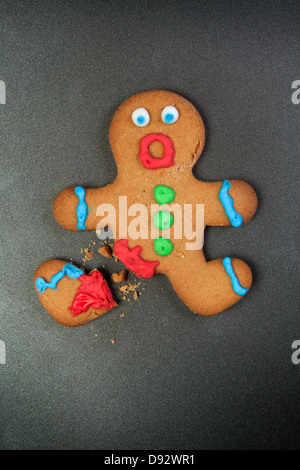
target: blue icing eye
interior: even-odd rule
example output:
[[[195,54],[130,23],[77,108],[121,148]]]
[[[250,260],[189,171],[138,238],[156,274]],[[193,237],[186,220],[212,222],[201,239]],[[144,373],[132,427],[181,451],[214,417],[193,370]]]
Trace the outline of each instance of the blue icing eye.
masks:
[[[142,116],[138,116],[137,119],[137,123],[141,126],[143,126],[144,125],[146,120],[144,116],[140,115]]]
[[[145,108],[141,107],[133,111],[132,115],[132,119],[135,125],[139,127],[144,127],[148,125],[150,121],[150,117],[148,112]]]
[[[179,116],[179,113],[177,109],[173,106],[167,106],[163,109],[162,114],[162,118],[163,122],[167,124],[171,124],[177,121]]]

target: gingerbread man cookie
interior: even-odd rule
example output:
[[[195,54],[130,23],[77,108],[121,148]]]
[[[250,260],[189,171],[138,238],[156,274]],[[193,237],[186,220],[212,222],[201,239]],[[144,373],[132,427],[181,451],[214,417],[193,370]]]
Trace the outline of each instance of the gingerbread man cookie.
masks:
[[[153,90],[134,95],[125,101],[116,111],[109,130],[110,143],[118,168],[118,175],[114,182],[103,187],[92,189],[79,186],[67,188],[57,195],[53,204],[53,215],[61,226],[71,231],[96,230],[99,234],[103,226],[110,225],[114,238],[114,253],[126,267],[140,277],[149,278],[157,272],[164,273],[169,279],[176,293],[193,312],[204,315],[213,315],[223,311],[238,301],[249,291],[252,281],[251,270],[244,261],[227,257],[206,262],[201,243],[205,226],[232,226],[237,228],[251,219],[257,209],[257,197],[251,186],[243,181],[226,179],[218,182],[205,182],[197,180],[192,173],[192,168],[203,150],[205,139],[205,130],[201,116],[192,104],[178,94],[162,90]],[[34,277],[35,287],[46,309],[59,321],[64,324],[74,323],[80,324],[95,318],[116,305],[111,294],[106,288],[106,294],[101,296],[103,304],[97,297],[97,285],[94,294],[97,301],[88,304],[88,308],[74,316],[74,299],[77,295],[83,273],[63,266],[61,261],[48,261],[40,267]],[[58,267],[65,270],[66,274],[61,281],[59,302],[50,288],[44,288],[59,271]],[[193,244],[184,224],[190,222],[190,231],[198,242]],[[138,212],[143,213],[143,220],[139,219],[140,233],[137,229],[138,222],[132,218]],[[197,214],[203,215],[200,229],[197,223]],[[63,320],[54,313],[64,309]],[[88,278],[94,273],[83,275]],[[50,297],[42,300],[47,293]]]

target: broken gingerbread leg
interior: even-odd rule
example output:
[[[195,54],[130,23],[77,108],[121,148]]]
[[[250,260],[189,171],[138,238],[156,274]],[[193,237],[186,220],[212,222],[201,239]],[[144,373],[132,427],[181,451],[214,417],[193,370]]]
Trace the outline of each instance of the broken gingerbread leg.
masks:
[[[51,260],[45,262],[38,267],[34,275],[34,284],[36,292],[41,302],[50,315],[59,323],[65,326],[71,327],[75,327],[91,321],[106,313],[117,305],[106,281],[98,270],[94,270],[87,274],[80,268],[72,264],[62,260]]]

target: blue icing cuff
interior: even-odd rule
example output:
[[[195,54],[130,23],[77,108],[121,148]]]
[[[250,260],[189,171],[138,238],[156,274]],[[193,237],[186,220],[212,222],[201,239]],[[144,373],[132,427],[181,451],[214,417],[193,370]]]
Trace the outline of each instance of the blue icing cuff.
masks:
[[[51,281],[50,282],[46,282],[43,278],[40,277],[36,279],[35,284],[37,289],[39,293],[44,293],[47,288],[53,289],[55,290],[58,282],[67,274],[70,279],[75,279],[79,277],[85,273],[82,269],[76,267],[71,264],[66,264],[61,271],[51,277]]]
[[[231,185],[230,181],[228,180],[224,180],[222,187],[219,192],[219,198],[225,210],[226,214],[229,219],[232,226],[237,227],[241,226],[243,222],[243,219],[241,215],[234,209],[233,205],[234,199],[229,195],[228,190],[230,189]]]
[[[233,270],[230,257],[225,257],[223,260],[223,264],[225,268],[227,274],[230,276],[232,283],[233,290],[239,295],[242,296],[246,294],[246,293],[249,289],[241,286]]]
[[[75,193],[78,197],[79,201],[77,208],[77,229],[81,230],[85,230],[86,228],[85,222],[87,217],[88,209],[88,207],[85,201],[85,191],[83,187],[79,186],[75,187]]]

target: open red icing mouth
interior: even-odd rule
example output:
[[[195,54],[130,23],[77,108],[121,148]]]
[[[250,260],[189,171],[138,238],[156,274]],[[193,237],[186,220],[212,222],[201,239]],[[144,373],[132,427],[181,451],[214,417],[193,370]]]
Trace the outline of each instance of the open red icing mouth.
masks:
[[[147,169],[153,169],[166,168],[174,165],[174,161],[175,151],[173,145],[173,141],[168,137],[162,134],[156,133],[150,133],[143,137],[140,142],[141,149],[139,155],[139,157],[143,164]],[[152,142],[158,141],[162,143],[164,147],[164,150],[162,158],[156,158],[152,156],[149,152],[149,147]]]

